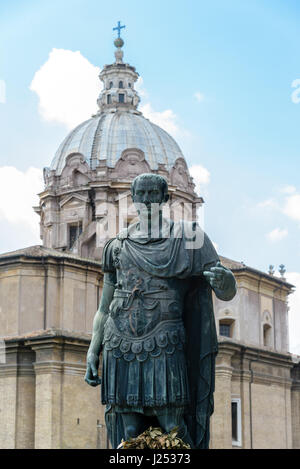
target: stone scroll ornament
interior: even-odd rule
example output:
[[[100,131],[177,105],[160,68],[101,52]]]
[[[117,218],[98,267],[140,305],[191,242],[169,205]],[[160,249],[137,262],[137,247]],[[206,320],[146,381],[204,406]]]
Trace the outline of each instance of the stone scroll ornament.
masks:
[[[132,197],[139,215],[139,221],[121,232],[104,246],[102,262],[104,285],[99,308],[94,320],[93,335],[87,357],[86,383],[95,386],[101,383],[98,376],[99,356],[102,351],[101,399],[106,408],[105,416],[108,435],[114,449],[122,442],[135,438],[151,426],[159,427],[166,433],[178,427],[178,437],[192,448],[209,448],[209,424],[214,406],[213,399],[215,376],[215,359],[218,348],[212,298],[213,290],[219,299],[226,301],[233,299],[236,292],[236,283],[232,272],[221,264],[212,242],[195,222],[165,220],[162,216],[162,209],[151,211],[152,204],[162,204],[168,202],[168,185],[162,176],[146,173],[135,178],[132,185]],[[154,237],[151,229],[155,223],[159,228]],[[197,236],[202,242],[192,242]]]

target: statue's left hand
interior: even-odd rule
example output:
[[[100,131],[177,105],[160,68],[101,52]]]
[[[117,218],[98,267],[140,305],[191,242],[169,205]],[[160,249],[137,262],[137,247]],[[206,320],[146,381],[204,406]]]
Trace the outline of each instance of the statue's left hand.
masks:
[[[220,299],[228,300],[234,298],[236,291],[236,283],[233,275],[231,271],[223,266],[219,261],[214,268],[213,266],[209,271],[204,271],[203,274],[206,279],[211,286],[215,291],[217,295]]]

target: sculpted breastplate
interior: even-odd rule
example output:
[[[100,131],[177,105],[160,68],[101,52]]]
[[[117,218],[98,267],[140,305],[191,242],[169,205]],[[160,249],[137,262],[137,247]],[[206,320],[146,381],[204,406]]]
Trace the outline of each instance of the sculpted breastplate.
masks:
[[[126,254],[126,250],[122,248],[121,242],[113,249],[113,262],[116,269],[117,279],[116,289],[110,307],[110,315],[118,331],[123,335],[134,338],[142,337],[148,334],[164,321],[181,321],[183,304],[183,291],[178,286],[184,282],[174,279],[164,279],[152,276],[148,273],[137,268]]]

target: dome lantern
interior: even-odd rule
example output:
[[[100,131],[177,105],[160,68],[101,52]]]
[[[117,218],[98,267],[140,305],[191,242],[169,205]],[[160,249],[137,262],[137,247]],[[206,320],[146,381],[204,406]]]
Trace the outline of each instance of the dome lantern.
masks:
[[[134,67],[128,64],[123,62],[124,53],[122,49],[124,42],[120,35],[120,30],[126,26],[121,26],[119,21],[117,27],[112,30],[118,30],[118,38],[115,39],[114,44],[116,48],[115,55],[115,62],[109,65],[105,65],[99,76],[100,79],[103,83],[104,87],[98,99],[99,112],[111,111],[112,112],[118,110],[119,111],[137,110],[140,100],[138,94],[134,88],[134,85],[139,76]]]

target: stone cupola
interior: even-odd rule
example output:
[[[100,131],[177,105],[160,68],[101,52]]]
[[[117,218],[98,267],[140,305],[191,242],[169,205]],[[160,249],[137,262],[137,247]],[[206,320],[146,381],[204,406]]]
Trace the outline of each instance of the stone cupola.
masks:
[[[112,110],[114,109],[121,111],[133,111],[137,110],[140,99],[134,87],[134,85],[139,76],[134,67],[128,64],[123,62],[123,57],[124,53],[122,49],[124,43],[123,39],[119,37],[113,42],[116,47],[115,56],[115,63],[109,65],[105,65],[99,76],[100,79],[103,83],[104,87],[98,99],[99,113]]]

